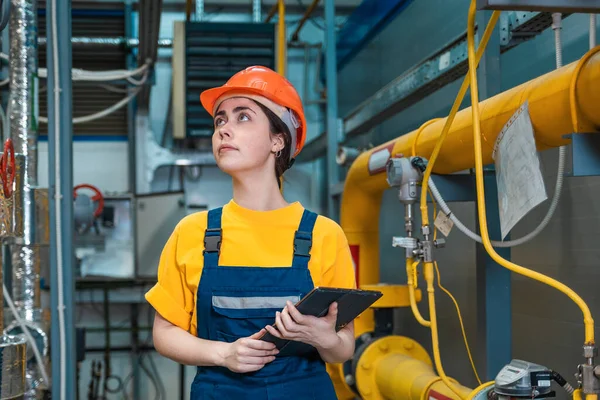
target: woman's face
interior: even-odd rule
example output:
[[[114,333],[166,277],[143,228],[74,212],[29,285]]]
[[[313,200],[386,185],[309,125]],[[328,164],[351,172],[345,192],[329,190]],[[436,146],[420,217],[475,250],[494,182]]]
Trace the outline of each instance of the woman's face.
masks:
[[[274,168],[274,157],[273,153],[283,147],[283,143],[277,135],[271,135],[269,121],[266,115],[256,103],[248,98],[236,97],[225,100],[221,103],[214,116],[214,126],[215,130],[212,138],[213,154],[220,169],[229,174],[267,168],[272,172]]]

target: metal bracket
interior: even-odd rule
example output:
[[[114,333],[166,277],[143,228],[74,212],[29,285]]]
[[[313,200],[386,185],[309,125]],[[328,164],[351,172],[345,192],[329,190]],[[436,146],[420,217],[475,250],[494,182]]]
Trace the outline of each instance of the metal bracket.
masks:
[[[156,170],[161,167],[168,166],[212,166],[217,164],[211,151],[197,151],[175,152],[161,146],[157,142],[150,128],[148,115],[138,113],[136,120],[136,127],[137,159],[136,168],[138,169],[136,174],[139,193],[145,193],[149,192]]]
[[[571,171],[565,174],[568,176],[576,177],[589,176],[596,176],[600,175],[600,135],[589,133],[578,133],[574,134],[566,135],[565,138],[571,138],[571,145],[569,146],[571,157]]]

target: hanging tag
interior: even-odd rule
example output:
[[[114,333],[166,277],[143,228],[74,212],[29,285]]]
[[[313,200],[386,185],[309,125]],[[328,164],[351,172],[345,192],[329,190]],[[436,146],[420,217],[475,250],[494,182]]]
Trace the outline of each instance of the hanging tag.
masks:
[[[443,212],[439,211],[436,218],[434,222],[435,227],[447,238],[454,224],[450,218]]]

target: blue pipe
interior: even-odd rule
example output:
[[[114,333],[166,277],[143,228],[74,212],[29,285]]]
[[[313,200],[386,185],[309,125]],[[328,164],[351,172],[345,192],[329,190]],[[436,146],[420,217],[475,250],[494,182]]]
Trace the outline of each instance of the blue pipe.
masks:
[[[74,283],[73,216],[72,206],[73,192],[72,147],[73,132],[72,123],[72,91],[71,76],[72,62],[71,33],[72,27],[71,0],[46,0],[46,9],[51,10],[56,3],[57,37],[53,36],[52,18],[46,18],[47,43],[48,127],[50,218],[50,275],[51,297],[51,322],[52,398],[64,400],[75,400],[76,390],[76,381],[75,366],[76,362],[75,343],[74,298],[75,287]],[[64,332],[65,342],[61,343],[59,325],[59,307],[60,301],[58,289],[60,283],[63,287]],[[55,77],[54,61],[58,64],[60,84],[59,103],[54,100],[56,84]],[[61,241],[57,241],[57,197],[60,204]],[[57,273],[59,264],[57,251],[60,247],[62,255],[62,274]],[[56,156],[60,161],[60,186],[57,186]],[[60,105],[58,133],[55,128],[56,118],[56,108]],[[52,49],[57,42],[59,58],[55,61]],[[67,357],[61,362],[61,345]],[[60,377],[63,367],[65,371],[64,377]],[[66,384],[61,387],[62,379]],[[60,135],[57,142],[56,134]]]

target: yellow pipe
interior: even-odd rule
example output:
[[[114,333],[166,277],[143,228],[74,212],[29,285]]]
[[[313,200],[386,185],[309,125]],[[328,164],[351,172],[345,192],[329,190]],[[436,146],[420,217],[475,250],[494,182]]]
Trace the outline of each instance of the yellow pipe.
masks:
[[[446,118],[445,123],[439,138],[429,158],[429,162],[423,176],[422,185],[422,189],[420,199],[420,208],[422,216],[422,226],[429,226],[429,218],[427,206],[427,196],[429,179],[440,151],[460,106],[465,96],[470,83],[470,76],[467,74],[464,79],[458,94],[455,100],[448,118]],[[500,15],[500,11],[494,11],[486,28],[482,38],[481,43],[477,51],[475,64],[478,65],[480,60],[491,37],[494,28]],[[415,136],[413,147],[413,156],[416,151],[417,142],[419,137],[419,131]]]
[[[586,400],[598,400],[598,395],[596,394],[587,394],[586,396]]]
[[[278,42],[277,65],[277,72],[283,76],[287,75],[286,74],[286,47],[287,43],[286,38],[285,15],[285,7],[284,0],[278,0]]]
[[[476,6],[477,0],[471,0],[469,12],[467,36],[469,61],[469,72],[471,81],[472,119],[475,166],[476,172],[477,198],[477,205],[482,241],[486,250],[494,261],[512,271],[544,283],[562,292],[574,301],[579,307],[583,313],[585,329],[585,344],[594,344],[594,323],[589,309],[585,302],[573,291],[565,285],[551,278],[508,261],[497,254],[490,241],[488,233],[484,191],[483,172],[484,158],[481,141],[482,131],[480,123],[478,89],[476,73],[474,42],[474,33]],[[551,115],[552,110],[547,110],[547,117]],[[594,102],[596,108],[599,102]],[[595,124],[596,129],[599,124]]]
[[[413,278],[413,276],[417,262],[413,263],[413,258],[407,258],[406,260],[407,280],[407,284],[409,292],[409,296],[411,309],[416,320],[422,325],[426,327],[430,327],[430,321],[425,320],[422,316],[419,310],[417,305],[415,291],[416,283]]]
[[[484,165],[492,162],[491,155],[496,138],[506,122],[524,102],[528,101],[531,120],[535,129],[537,147],[540,151],[570,143],[564,136],[573,132],[569,104],[571,79],[578,63],[574,62],[486,100],[480,106],[481,129],[484,146],[482,152]],[[378,223],[383,192],[389,188],[384,171],[371,174],[369,167],[370,156],[378,151],[390,147],[392,154],[411,154],[416,130],[361,154],[352,165],[347,175],[341,206],[341,224],[351,245],[359,246],[358,285],[379,283],[379,244]],[[467,108],[457,113],[444,146],[441,150],[432,172],[444,174],[472,168],[475,164],[474,154],[468,151],[473,145],[471,109]],[[600,52],[588,59],[582,67],[576,85],[575,101],[581,132],[600,132],[600,115],[597,111],[597,106],[600,102]],[[429,158],[446,120],[442,119],[425,127],[420,134],[417,149],[418,155]],[[371,321],[365,319],[355,326],[359,334],[373,325]]]
[[[432,262],[426,262],[424,266],[424,273],[427,286],[430,315],[430,325],[435,366],[438,373],[442,380],[459,398],[463,399],[467,396],[461,393],[460,388],[455,386],[446,375],[443,369],[439,348],[439,344],[437,320],[435,304],[434,285],[434,267]]]
[[[363,396],[363,398],[381,398],[389,400],[426,399],[443,397],[434,397],[433,392],[454,400],[458,400],[467,396],[472,391],[464,386],[457,385],[460,395],[459,396],[449,389],[434,372],[431,366],[422,361],[403,354],[393,353],[385,356],[376,364],[375,379],[378,391],[381,396]]]

